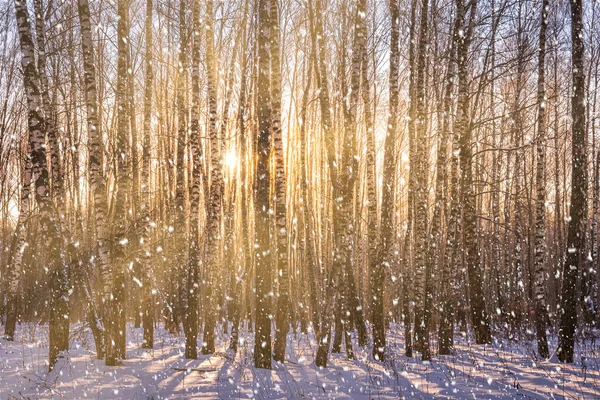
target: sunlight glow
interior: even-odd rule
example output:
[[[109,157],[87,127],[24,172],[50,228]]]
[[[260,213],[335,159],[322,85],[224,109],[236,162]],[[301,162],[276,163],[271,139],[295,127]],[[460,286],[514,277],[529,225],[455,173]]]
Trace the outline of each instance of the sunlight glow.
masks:
[[[234,170],[237,165],[238,161],[238,158],[235,152],[231,150],[230,150],[225,153],[224,159],[226,166],[232,170]]]

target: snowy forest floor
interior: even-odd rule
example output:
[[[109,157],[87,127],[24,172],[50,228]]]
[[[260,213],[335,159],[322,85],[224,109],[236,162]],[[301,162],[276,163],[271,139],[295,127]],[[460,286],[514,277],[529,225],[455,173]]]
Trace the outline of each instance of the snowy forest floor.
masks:
[[[255,369],[252,362],[253,334],[245,332],[240,336],[245,340],[236,355],[226,349],[230,339],[221,331],[217,336],[217,352],[210,356],[202,356],[197,360],[186,360],[183,356],[185,339],[183,334],[170,334],[161,327],[155,330],[155,349],[141,350],[142,330],[128,326],[128,345],[127,358],[120,367],[106,367],[102,360],[96,360],[90,331],[82,326],[71,326],[71,349],[68,355],[60,360],[52,373],[47,374],[48,340],[48,327],[30,323],[20,324],[16,342],[0,339],[0,399],[154,399],[300,399],[304,398],[327,399],[430,399],[434,398],[523,399],[600,399],[600,344],[593,340],[577,343],[575,364],[567,365],[545,360],[536,360],[535,341],[523,339],[519,341],[497,340],[490,346],[475,345],[459,334],[455,339],[457,354],[449,356],[435,356],[430,363],[421,362],[419,357],[404,357],[403,328],[392,324],[387,336],[389,357],[385,363],[373,362],[366,350],[354,346],[356,360],[347,360],[345,353],[332,355],[326,369],[316,369],[313,358],[316,348],[314,336],[300,333],[288,335],[287,360],[285,364],[274,363],[272,371]],[[556,347],[556,337],[551,339],[552,349]]]

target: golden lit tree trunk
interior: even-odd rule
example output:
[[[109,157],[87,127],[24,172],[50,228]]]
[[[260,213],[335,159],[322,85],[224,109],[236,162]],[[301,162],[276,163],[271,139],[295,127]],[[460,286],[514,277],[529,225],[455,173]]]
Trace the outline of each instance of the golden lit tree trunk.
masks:
[[[106,366],[120,365],[121,360],[125,358],[125,335],[126,326],[125,309],[126,285],[125,281],[126,259],[126,253],[129,241],[127,229],[128,228],[130,191],[131,187],[130,174],[130,157],[128,101],[129,103],[127,63],[129,48],[129,0],[118,0],[118,28],[117,32],[118,50],[116,100],[117,106],[117,146],[116,150],[118,155],[115,188],[116,193],[114,222],[112,232],[111,270],[104,276],[105,294],[104,304],[105,310],[104,316],[106,333],[105,341],[106,349]]]
[[[89,4],[87,0],[78,0],[78,7],[82,46],[86,109],[87,115],[89,173],[90,189],[93,202],[92,206],[93,210],[96,239],[97,267],[103,276],[110,267],[110,257],[106,221],[107,216],[106,185],[103,173],[104,155],[104,150],[101,126],[98,115],[98,97],[96,79],[96,69],[94,61],[94,52],[91,28]],[[104,358],[104,337],[98,336],[96,344],[98,358]],[[101,332],[104,336],[106,332]]]
[[[286,190],[286,175],[283,148],[283,142],[281,124],[281,69],[280,46],[279,11],[278,0],[270,0],[271,16],[271,43],[270,47],[271,53],[271,126],[273,138],[273,146],[275,161],[275,214],[277,233],[277,278],[279,285],[279,296],[277,300],[276,321],[276,326],[273,358],[282,363],[285,359],[286,343],[286,337],[289,330],[289,304],[288,245]]]
[[[219,144],[217,126],[217,80],[214,49],[213,22],[213,0],[208,0],[206,12],[206,51],[208,106],[209,118],[208,132],[210,139],[210,169],[211,179],[207,212],[207,217],[205,237],[205,253],[208,277],[205,289],[205,298],[207,299],[202,354],[210,354],[215,352],[214,331],[217,303],[213,298],[212,294],[216,288],[215,284],[222,285],[222,281],[219,276],[220,272],[218,263],[219,257],[219,242],[221,235],[222,201],[224,189],[224,185],[219,154]]]
[[[420,34],[417,55],[417,76],[415,88],[416,112],[415,131],[416,135],[414,165],[411,165],[411,172],[415,171],[413,177],[418,184],[415,188],[414,207],[415,217],[414,238],[414,256],[416,285],[415,306],[415,347],[422,352],[422,359],[427,360],[431,359],[429,339],[428,281],[431,268],[427,265],[428,243],[428,174],[427,129],[425,89],[425,78],[427,66],[428,16],[429,0],[423,0],[421,10]]]
[[[381,218],[378,253],[376,262],[372,264],[371,279],[371,291],[372,295],[371,304],[373,339],[374,340],[372,354],[375,360],[384,361],[386,348],[384,302],[385,269],[389,264],[391,247],[394,234],[393,218],[394,214],[394,205],[396,154],[395,149],[397,134],[397,117],[399,94],[399,82],[398,75],[400,58],[399,49],[399,22],[400,12],[397,0],[390,0],[391,36],[390,44],[389,101],[389,110],[387,131],[384,146]]]

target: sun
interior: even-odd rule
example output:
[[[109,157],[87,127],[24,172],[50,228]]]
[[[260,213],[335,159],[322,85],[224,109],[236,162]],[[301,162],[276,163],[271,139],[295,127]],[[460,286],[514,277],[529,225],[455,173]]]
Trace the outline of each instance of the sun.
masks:
[[[230,150],[225,153],[224,158],[225,164],[229,169],[234,170],[238,163],[238,158],[236,154],[233,150]]]

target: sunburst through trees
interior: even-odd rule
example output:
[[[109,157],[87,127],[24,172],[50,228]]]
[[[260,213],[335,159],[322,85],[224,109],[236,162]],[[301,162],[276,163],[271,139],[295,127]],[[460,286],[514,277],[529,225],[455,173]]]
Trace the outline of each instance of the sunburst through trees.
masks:
[[[599,4],[593,1],[421,0],[311,0],[296,2],[281,0],[120,0],[112,2],[17,0],[0,4],[0,212],[1,310],[6,340],[17,340],[19,322],[49,323],[49,370],[69,349],[69,329],[82,320],[93,334],[96,357],[115,367],[127,360],[127,329],[143,327],[142,348],[153,349],[156,325],[185,337],[184,358],[192,359],[218,353],[222,342],[235,353],[252,336],[253,365],[266,369],[289,360],[290,331],[311,334],[315,367],[327,368],[332,354],[344,350],[349,361],[364,353],[374,362],[388,363],[390,331],[403,337],[402,354],[427,360],[458,352],[455,340],[460,332],[480,346],[494,346],[494,339],[535,340],[539,357],[573,363],[577,344],[596,334],[598,325],[598,207],[600,196],[599,108],[597,94],[600,67]]]

